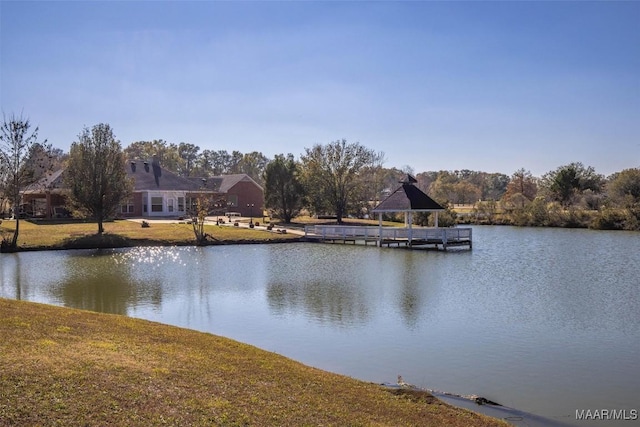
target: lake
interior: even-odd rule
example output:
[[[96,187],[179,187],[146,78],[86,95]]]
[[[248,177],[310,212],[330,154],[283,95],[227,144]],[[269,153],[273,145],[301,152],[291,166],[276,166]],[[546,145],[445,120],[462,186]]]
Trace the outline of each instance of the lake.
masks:
[[[213,333],[245,342],[319,368],[376,383],[395,383],[398,374],[416,386],[465,395],[477,394],[507,406],[578,425],[599,424],[575,420],[576,410],[617,409],[640,410],[640,234],[631,232],[475,226],[473,251],[438,252],[332,244],[296,243],[286,244],[30,252],[0,255],[0,297],[120,314]]]

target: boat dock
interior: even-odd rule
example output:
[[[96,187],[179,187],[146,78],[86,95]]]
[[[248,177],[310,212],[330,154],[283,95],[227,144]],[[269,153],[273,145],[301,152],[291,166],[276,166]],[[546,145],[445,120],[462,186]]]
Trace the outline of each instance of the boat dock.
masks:
[[[373,244],[379,247],[403,247],[413,249],[425,249],[446,250],[452,247],[465,247],[472,248],[472,228],[416,227],[394,227],[360,226],[318,225],[306,225],[304,237],[309,240],[334,243]]]

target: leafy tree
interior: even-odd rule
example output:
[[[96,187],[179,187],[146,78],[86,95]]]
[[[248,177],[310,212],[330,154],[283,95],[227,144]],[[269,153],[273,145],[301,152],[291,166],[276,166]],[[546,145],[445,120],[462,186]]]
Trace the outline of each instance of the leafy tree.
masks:
[[[280,154],[275,156],[274,160],[267,165],[264,171],[265,195],[265,204],[267,208],[272,211],[277,218],[281,219],[286,223],[290,223],[292,218],[298,215],[302,206],[304,192],[304,188],[300,179],[300,172],[299,167],[292,154],[285,156]]]
[[[630,168],[615,174],[611,177],[607,186],[608,197],[617,204],[624,207],[631,207],[640,205],[640,169],[636,168]]]
[[[458,176],[454,173],[447,171],[439,171],[436,179],[430,185],[428,193],[436,200],[444,202],[449,202],[454,203],[457,199],[457,194],[456,185],[459,181]]]
[[[235,174],[242,173],[240,168],[242,160],[243,160],[244,156],[240,151],[234,150],[228,158],[228,163],[226,166],[226,173],[231,174]]]
[[[196,161],[196,165],[199,173],[203,176],[209,176],[216,175],[214,172],[214,166],[215,152],[212,150],[203,150],[198,157]]]
[[[178,146],[178,152],[179,158],[183,161],[179,163],[179,167],[177,170],[178,174],[189,177],[194,168],[199,155],[198,153],[201,148],[193,144],[181,142]]]
[[[261,152],[253,151],[253,152],[244,154],[238,165],[238,172],[247,174],[255,181],[262,186],[263,180],[263,174],[268,163],[269,163],[269,159]]]
[[[348,143],[344,138],[324,145],[317,144],[311,148],[305,148],[305,154],[301,158],[305,185],[311,201],[315,208],[322,207],[322,201],[326,201],[326,207],[330,209],[335,213],[338,223],[342,223],[344,216],[354,204],[359,204],[363,201],[362,191],[366,183],[361,174],[364,169],[374,165],[376,157],[376,152],[357,143]]]
[[[124,155],[121,148],[120,142],[116,140],[111,128],[108,124],[97,124],[90,129],[86,128],[80,134],[77,141],[73,143],[70,149],[68,165],[66,172],[66,180],[70,191],[71,201],[74,206],[85,211],[98,221],[98,234],[104,233],[103,224],[104,220],[114,215],[121,202],[128,197],[132,189],[132,183],[126,173]]]
[[[180,158],[177,144],[169,144],[163,139],[149,141],[139,141],[132,143],[123,150],[125,159],[137,160],[135,159],[146,160],[157,159],[160,165],[172,171],[180,172],[181,163],[185,161]]]
[[[585,168],[582,163],[578,162],[563,166],[555,170],[544,175],[541,182],[542,186],[547,194],[552,200],[560,202],[564,206],[571,206],[575,201],[575,196],[588,189],[596,193],[600,192],[602,188],[604,179],[602,175],[596,174],[594,168],[589,166]]]
[[[8,119],[3,114],[3,121],[0,131],[0,176],[2,180],[2,186],[13,206],[16,223],[14,233],[10,242],[2,241],[3,249],[16,249],[19,234],[20,212],[20,193],[23,187],[33,182],[36,175],[37,161],[29,162],[35,146],[39,145],[46,151],[46,141],[38,144],[38,132],[40,128],[36,127],[30,134],[31,125],[30,120],[12,114]]]
[[[510,179],[509,176],[501,173],[491,173],[479,172],[478,177],[481,181],[475,184],[481,189],[481,200],[499,200],[503,197]]]
[[[468,181],[464,180],[457,183],[453,185],[453,189],[455,193],[455,201],[462,204],[469,203],[473,203],[479,199],[481,194],[481,190],[475,185]]]
[[[231,173],[232,165],[232,156],[225,150],[219,150],[214,153],[213,162],[213,172],[215,176],[219,175]]]

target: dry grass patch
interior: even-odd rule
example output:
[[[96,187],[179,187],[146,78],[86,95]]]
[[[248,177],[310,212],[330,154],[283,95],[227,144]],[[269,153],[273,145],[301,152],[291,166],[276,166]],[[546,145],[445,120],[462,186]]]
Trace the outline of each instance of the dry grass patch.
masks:
[[[296,426],[340,425],[361,426],[504,426],[502,422],[464,410],[453,408],[437,400],[394,394],[379,386],[312,368],[275,354],[217,336],[130,318],[10,300],[0,299],[0,364],[0,425],[66,425],[116,425],[139,426],[155,425]]]

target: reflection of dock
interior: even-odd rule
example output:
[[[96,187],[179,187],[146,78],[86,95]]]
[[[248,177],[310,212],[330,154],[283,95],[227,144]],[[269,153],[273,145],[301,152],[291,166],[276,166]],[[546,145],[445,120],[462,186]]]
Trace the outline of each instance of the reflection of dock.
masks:
[[[373,244],[380,247],[385,246],[389,247],[393,246],[417,249],[427,249],[446,250],[451,247],[465,247],[472,248],[472,228],[457,228],[423,227],[413,228],[366,226],[309,225],[305,227],[305,239],[333,243]]]

